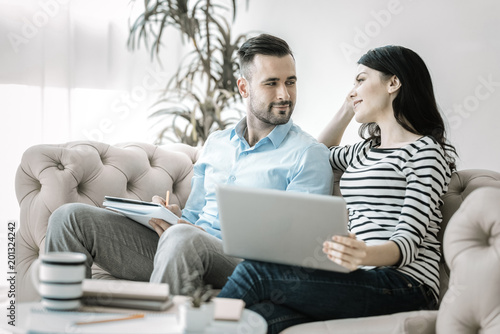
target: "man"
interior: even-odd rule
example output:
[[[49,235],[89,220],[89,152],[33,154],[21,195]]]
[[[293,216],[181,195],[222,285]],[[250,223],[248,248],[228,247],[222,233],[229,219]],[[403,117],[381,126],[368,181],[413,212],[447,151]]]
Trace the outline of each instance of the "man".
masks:
[[[47,236],[47,251],[77,251],[87,254],[87,276],[90,277],[90,267],[94,261],[115,277],[132,280],[146,280],[169,283],[171,294],[182,294],[183,274],[198,273],[199,278],[216,288],[221,288],[240,260],[223,254],[215,191],[216,184],[225,184],[325,194],[331,194],[333,177],[329,161],[329,150],[292,123],[291,117],[296,101],[296,81],[295,61],[289,47],[285,41],[271,35],[260,35],[245,42],[239,50],[241,77],[238,81],[239,93],[246,99],[247,115],[234,128],[216,132],[209,137],[195,166],[191,192],[185,207],[182,212],[178,206],[167,206],[181,218],[179,224],[171,225],[162,220],[152,218],[150,222],[157,234],[122,216],[109,211],[80,204],[68,204],[55,211],[49,221]],[[165,204],[162,198],[155,196],[153,201]]]

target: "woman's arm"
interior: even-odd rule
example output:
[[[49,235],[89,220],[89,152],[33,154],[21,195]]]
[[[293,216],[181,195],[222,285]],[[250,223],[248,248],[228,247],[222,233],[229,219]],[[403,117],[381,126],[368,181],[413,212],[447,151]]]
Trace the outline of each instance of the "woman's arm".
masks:
[[[439,244],[437,237],[441,220],[441,214],[442,196],[446,193],[451,176],[451,172],[440,146],[431,137],[425,137],[419,141],[419,145],[426,144],[420,147],[406,163],[401,168],[407,179],[407,184],[404,202],[398,222],[390,240],[396,243],[401,250],[401,257],[400,266],[408,265],[417,259],[420,253],[419,248],[425,248],[427,258],[438,259],[440,255]]]
[[[323,245],[323,252],[328,255],[329,259],[334,262],[351,270],[355,270],[360,266],[374,266],[378,267],[383,266],[392,266],[399,263],[401,256],[400,248],[392,241],[388,241],[380,245],[367,246],[364,241],[357,240],[355,234],[350,233],[349,237],[341,236],[333,236],[331,241],[326,241]]]
[[[318,141],[324,144],[328,147],[334,146],[338,146],[340,143],[346,128],[354,116],[352,100],[348,95],[346,99],[339,110],[330,121],[327,125],[322,131],[318,137]]]

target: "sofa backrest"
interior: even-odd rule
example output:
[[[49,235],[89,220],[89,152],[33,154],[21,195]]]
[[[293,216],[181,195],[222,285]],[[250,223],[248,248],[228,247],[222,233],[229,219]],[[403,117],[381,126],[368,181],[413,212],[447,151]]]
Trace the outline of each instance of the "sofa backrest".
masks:
[[[443,203],[441,210],[443,218],[440,232],[438,236],[441,243],[441,247],[443,250],[443,237],[449,221],[467,197],[476,189],[484,187],[493,187],[500,188],[500,173],[494,171],[481,169],[470,169],[468,170],[464,170],[453,173],[447,193],[443,197]],[[442,252],[444,256],[441,260],[440,280],[441,284],[440,291],[440,301],[442,299],[447,290],[450,276],[450,271],[445,261],[446,254]]]
[[[449,283],[449,288],[440,305],[435,329],[437,333],[500,333],[500,205],[500,190],[497,179],[487,182],[493,186],[482,187],[471,192],[454,214],[447,227],[444,236],[443,245],[447,263],[450,267],[452,273]]]
[[[65,203],[78,202],[101,206],[105,195],[115,196],[150,201],[154,195],[165,194],[166,189],[171,191],[170,202],[183,207],[190,193],[193,164],[197,158],[199,150],[188,145],[174,144],[160,147],[143,143],[126,143],[113,146],[97,142],[82,141],[55,145],[39,145],[31,147],[24,153],[16,175],[15,185],[17,198],[20,206],[20,223],[16,238],[17,302],[34,300],[37,295],[31,283],[30,266],[44,249],[48,218],[54,210]]]

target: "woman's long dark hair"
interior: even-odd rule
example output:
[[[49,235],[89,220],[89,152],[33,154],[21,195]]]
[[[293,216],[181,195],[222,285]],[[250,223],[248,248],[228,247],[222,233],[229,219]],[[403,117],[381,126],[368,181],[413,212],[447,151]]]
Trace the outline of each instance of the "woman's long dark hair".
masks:
[[[444,122],[437,106],[430,74],[424,62],[418,54],[404,47],[391,45],[377,48],[370,50],[359,59],[358,63],[380,72],[388,79],[394,75],[398,78],[401,83],[400,91],[392,103],[395,118],[400,125],[409,132],[433,137],[441,146],[445,152],[445,156],[452,171],[456,169],[455,161],[456,149],[447,140]],[[380,129],[376,123],[366,123],[361,125],[359,133],[362,138],[366,139],[365,133],[368,133],[368,138],[380,141]]]

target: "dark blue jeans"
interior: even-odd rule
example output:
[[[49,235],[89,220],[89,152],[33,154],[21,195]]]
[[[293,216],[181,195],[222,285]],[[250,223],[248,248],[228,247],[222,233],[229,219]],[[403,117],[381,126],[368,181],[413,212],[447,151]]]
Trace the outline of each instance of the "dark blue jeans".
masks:
[[[347,274],[253,261],[245,261],[239,264],[218,296],[228,298],[238,298],[244,300],[247,308],[257,312],[265,318],[268,324],[268,333],[278,333],[286,328],[297,324],[315,321],[345,318],[373,316],[422,309],[435,309],[436,301],[430,289],[412,278],[390,267],[377,268],[372,270],[357,270]]]

